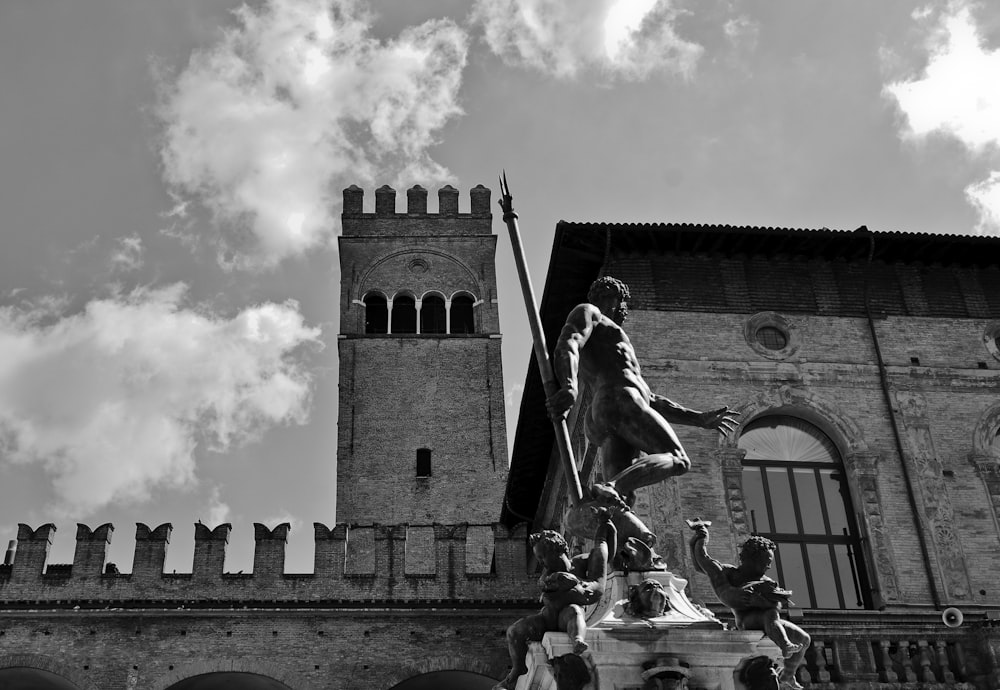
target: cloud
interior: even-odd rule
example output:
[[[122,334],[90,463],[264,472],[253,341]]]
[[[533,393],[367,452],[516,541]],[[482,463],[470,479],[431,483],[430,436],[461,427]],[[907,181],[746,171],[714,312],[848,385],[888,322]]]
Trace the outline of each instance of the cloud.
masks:
[[[112,271],[130,272],[138,270],[144,265],[144,249],[141,238],[134,234],[130,236],[117,238],[116,242],[116,246],[111,256]]]
[[[389,182],[397,186],[446,180],[450,174],[428,154],[438,130],[461,111],[456,100],[467,55],[467,34],[451,20],[434,20],[405,30],[395,39],[384,43],[368,36],[370,18],[354,0],[269,0],[257,11],[245,5],[235,12],[236,24],[214,46],[194,53],[185,69],[172,82],[162,84],[159,115],[165,125],[161,153],[164,176],[175,198],[175,207],[193,197],[213,214],[222,264],[243,268],[266,268],[328,242],[333,233],[340,188],[352,183]]]
[[[988,179],[972,184],[965,189],[966,197],[979,213],[979,222],[975,230],[981,234],[988,234],[1000,232],[1000,171],[992,171]]]
[[[209,529],[213,529],[221,524],[229,522],[231,513],[229,505],[222,501],[219,487],[212,487],[207,508],[207,518],[204,523]]]
[[[0,308],[0,456],[13,463],[40,463],[52,477],[60,513],[89,514],[114,501],[143,501],[155,487],[180,487],[195,482],[195,449],[201,447],[220,451],[252,440],[272,425],[305,422],[310,396],[310,379],[297,358],[302,345],[318,342],[319,330],[306,326],[295,302],[260,304],[227,318],[185,306],[183,284],[161,289],[142,289],[123,296],[92,300],[78,313],[55,318],[50,310],[39,312]]]
[[[890,83],[884,89],[885,95],[895,100],[905,119],[901,133],[903,137],[912,141],[921,141],[934,134],[949,136],[961,142],[971,156],[995,160],[1000,166],[1000,50],[986,50],[969,8],[955,2],[940,18],[930,33],[927,42],[928,64],[919,78]],[[988,179],[971,184],[965,191],[967,197],[980,213],[979,231],[1000,230],[1000,195],[997,190],[999,172],[994,171]],[[924,22],[933,18],[929,13],[918,13],[915,18]]]
[[[574,4],[565,0],[477,0],[473,12],[473,21],[483,26],[486,41],[492,51],[509,64],[528,67],[562,79],[573,79],[585,71],[597,71],[615,79],[637,81],[645,79],[655,72],[666,71],[690,78],[704,48],[677,36],[674,24],[678,13],[670,0],[596,0]]]

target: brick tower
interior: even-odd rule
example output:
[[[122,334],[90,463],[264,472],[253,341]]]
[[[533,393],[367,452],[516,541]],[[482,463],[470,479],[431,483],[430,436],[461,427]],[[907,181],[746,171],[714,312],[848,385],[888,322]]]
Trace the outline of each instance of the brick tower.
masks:
[[[508,469],[494,257],[496,244],[491,225],[490,191],[481,185],[472,189],[470,213],[458,213],[458,191],[448,185],[439,190],[439,212],[427,213],[427,191],[417,185],[407,191],[406,213],[396,213],[394,189],[384,186],[375,191],[375,213],[363,213],[363,191],[353,185],[344,191],[343,232],[339,240],[341,269],[340,386],[337,474],[337,520],[346,523],[488,523],[498,518]]]

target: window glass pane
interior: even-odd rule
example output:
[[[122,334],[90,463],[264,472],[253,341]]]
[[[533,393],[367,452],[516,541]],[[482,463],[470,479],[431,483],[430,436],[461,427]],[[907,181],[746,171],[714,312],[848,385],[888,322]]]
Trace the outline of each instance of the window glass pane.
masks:
[[[761,468],[755,467],[744,467],[742,480],[745,500],[748,517],[751,521],[751,529],[761,532],[768,532],[772,531],[771,525],[768,516],[761,472]]]
[[[815,595],[817,608],[841,608],[841,600],[838,593],[833,566],[827,544],[807,544],[806,548],[812,577],[813,590]]]
[[[851,609],[864,608],[863,597],[857,588],[848,555],[848,545],[834,545],[835,560],[835,564],[840,574],[844,597],[844,608]]]
[[[827,534],[820,501],[815,469],[796,468],[792,470],[796,487],[804,533],[811,534]]]
[[[801,545],[796,543],[778,543],[777,555],[781,569],[776,573],[769,573],[770,577],[775,577],[783,588],[793,591],[792,600],[796,606],[804,608],[815,608],[810,599],[801,550]]]
[[[795,533],[799,532],[796,521],[787,470],[783,467],[774,468],[770,467],[765,469],[768,486],[770,501],[774,522],[773,531],[780,533]]]
[[[830,521],[831,534],[841,536],[849,525],[844,503],[849,498],[846,487],[841,480],[844,474],[833,470],[821,469],[819,472]]]

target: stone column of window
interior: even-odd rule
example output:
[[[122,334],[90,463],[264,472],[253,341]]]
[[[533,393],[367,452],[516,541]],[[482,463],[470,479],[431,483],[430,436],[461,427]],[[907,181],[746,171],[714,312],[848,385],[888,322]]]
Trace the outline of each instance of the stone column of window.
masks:
[[[927,404],[923,395],[915,391],[896,390],[894,394],[898,402],[901,420],[906,432],[903,437],[909,441],[910,451],[902,460],[911,465],[911,474],[916,480],[916,487],[919,492],[923,516],[917,523],[925,524],[938,560],[938,572],[943,582],[946,597],[960,599],[970,596],[970,586],[962,545],[954,526],[954,512],[948,491],[942,476],[943,468],[935,449],[927,415]]]
[[[863,523],[860,527],[866,536],[863,542],[868,548],[864,558],[856,558],[859,568],[863,562],[868,564],[869,579],[872,587],[872,603],[877,608],[883,608],[887,603],[899,600],[899,587],[892,547],[886,531],[881,501],[878,489],[878,466],[880,459],[879,453],[871,451],[858,451],[846,455],[843,459],[850,484],[855,489],[858,514]]]
[[[421,334],[421,315],[422,299],[415,299],[414,304],[415,304],[416,322],[416,334]]]
[[[714,453],[720,464],[726,501],[731,523],[738,542],[742,540],[751,533],[751,526],[748,519],[742,480],[743,467],[742,462],[746,454],[746,449],[731,447],[716,449]]]
[[[445,306],[446,324],[445,333],[450,334],[451,332],[451,306],[452,302],[450,298],[445,298]]]
[[[1000,534],[1000,458],[991,455],[975,454],[970,454],[969,460],[983,481],[990,499],[994,520]]]
[[[392,334],[392,322],[393,302],[393,298],[387,298],[387,315],[386,334]]]

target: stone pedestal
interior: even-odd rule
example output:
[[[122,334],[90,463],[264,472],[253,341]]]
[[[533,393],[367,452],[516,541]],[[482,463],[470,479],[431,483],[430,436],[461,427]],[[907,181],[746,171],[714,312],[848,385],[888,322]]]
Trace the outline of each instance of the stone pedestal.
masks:
[[[710,612],[690,602],[684,593],[686,581],[668,572],[652,573],[615,573],[603,599],[588,612],[587,652],[574,659],[570,638],[563,632],[547,632],[541,642],[531,644],[528,655],[528,671],[517,683],[516,690],[640,690],[659,686],[643,677],[643,671],[662,659],[670,658],[687,667],[688,689],[693,690],[745,690],[738,678],[737,669],[748,659],[763,655],[776,659],[781,656],[776,646],[756,631],[727,630]],[[629,585],[636,584],[648,577],[658,580],[668,593],[668,606],[663,616],[648,619],[631,616],[624,610]],[[574,681],[584,667],[590,677],[586,682]]]

